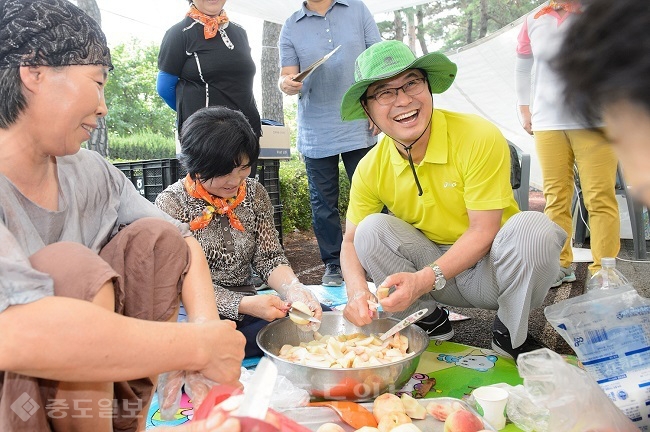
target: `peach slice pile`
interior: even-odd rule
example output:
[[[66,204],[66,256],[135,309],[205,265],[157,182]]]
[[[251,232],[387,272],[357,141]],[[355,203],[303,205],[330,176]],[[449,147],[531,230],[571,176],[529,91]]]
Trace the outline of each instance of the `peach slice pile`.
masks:
[[[333,336],[329,335],[323,336],[315,331],[315,340],[308,342],[303,342],[296,346],[287,344],[281,347],[279,357],[293,363],[315,367],[334,368],[355,368],[381,365],[395,362],[413,356],[414,352],[408,352],[408,338],[398,333],[384,341],[379,340],[379,335],[372,334],[368,336],[362,333]]]
[[[482,420],[467,409],[461,402],[433,401],[424,406],[408,394],[404,394],[400,397],[389,393],[384,393],[376,398],[373,404],[372,413],[377,422],[377,427],[365,426],[355,430],[358,432],[423,432],[413,422],[413,420],[423,420],[429,415],[444,423],[444,432],[486,432]],[[345,430],[340,425],[333,423],[325,423],[318,428],[317,432],[341,432]]]

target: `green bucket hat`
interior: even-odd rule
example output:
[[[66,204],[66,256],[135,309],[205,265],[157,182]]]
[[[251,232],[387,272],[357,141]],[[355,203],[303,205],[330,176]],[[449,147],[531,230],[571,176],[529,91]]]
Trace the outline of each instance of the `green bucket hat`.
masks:
[[[361,104],[360,99],[372,83],[396,76],[408,69],[420,69],[426,72],[429,85],[433,94],[438,94],[447,90],[454,81],[457,70],[456,64],[450,61],[444,54],[437,52],[432,53],[416,58],[412,51],[402,41],[389,40],[380,42],[369,47],[358,56],[355,63],[355,82],[344,94],[341,105],[341,116],[344,121],[367,119],[366,114]]]

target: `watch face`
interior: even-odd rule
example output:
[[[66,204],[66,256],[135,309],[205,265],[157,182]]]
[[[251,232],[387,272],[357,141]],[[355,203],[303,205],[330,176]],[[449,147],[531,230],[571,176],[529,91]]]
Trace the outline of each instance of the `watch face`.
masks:
[[[429,266],[433,269],[433,270],[435,274],[435,279],[433,289],[437,291],[443,289],[446,284],[446,280],[440,268],[435,263]]]

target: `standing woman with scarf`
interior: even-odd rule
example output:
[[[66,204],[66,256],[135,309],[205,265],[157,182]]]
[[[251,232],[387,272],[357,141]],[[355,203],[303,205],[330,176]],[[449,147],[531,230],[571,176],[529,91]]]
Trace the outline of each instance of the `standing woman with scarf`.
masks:
[[[156,205],[175,219],[187,223],[206,254],[211,273],[215,299],[220,316],[235,321],[238,329],[246,336],[245,357],[251,357],[264,355],[256,343],[257,333],[269,322],[285,316],[291,303],[298,301],[306,303],[319,319],[323,308],[312,293],[299,282],[285,256],[274,226],[273,209],[268,193],[258,181],[248,176],[259,155],[259,143],[242,113],[222,107],[205,107],[193,114],[186,122],[180,138],[181,146],[180,160],[188,174],[158,195]],[[251,267],[282,297],[272,295],[256,295],[256,289],[251,283]],[[315,323],[309,323],[303,330],[317,330]]]
[[[169,106],[177,112],[177,129],[180,137],[184,122],[195,112],[202,107],[218,105],[241,111],[245,116],[257,137],[261,136],[261,123],[253,93],[253,81],[256,70],[246,32],[241,26],[228,20],[224,6],[227,0],[189,0],[190,7],[184,19],[168,29],[162,41],[158,59],[157,91]]]
[[[615,193],[617,157],[601,131],[586,129],[564,101],[564,85],[550,63],[564,43],[564,37],[573,22],[583,11],[580,1],[552,1],[526,18],[518,38],[515,81],[520,115],[524,129],[534,136],[537,152],[543,175],[543,190],[545,198],[545,214],[564,229],[568,235],[560,256],[561,271],[552,287],[577,280],[571,265],[573,258],[571,245],[572,235],[571,206],[574,188],[574,163],[577,167],[585,203],[589,215],[590,245],[594,261],[589,267],[592,274],[599,270],[601,257],[617,257],[620,246],[620,219]]]

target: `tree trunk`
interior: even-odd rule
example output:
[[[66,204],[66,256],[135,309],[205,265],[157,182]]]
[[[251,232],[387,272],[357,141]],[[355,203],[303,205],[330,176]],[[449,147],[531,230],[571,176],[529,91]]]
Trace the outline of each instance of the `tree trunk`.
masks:
[[[424,55],[428,54],[428,50],[424,36],[425,36],[424,23],[424,13],[422,5],[416,7],[416,19],[417,31],[416,35],[421,49],[423,54]]]
[[[488,4],[487,0],[480,0],[480,15],[479,32],[478,39],[482,38],[486,36],[488,29]]]
[[[274,120],[284,124],[283,101],[283,95],[277,86],[278,78],[280,74],[279,61],[279,50],[277,46],[282,25],[264,20],[263,26],[262,57],[261,61],[262,85],[262,118],[267,119]]]
[[[416,51],[415,47],[416,43],[416,33],[415,14],[413,8],[407,8],[405,12],[407,19],[407,24],[408,44],[409,48],[415,53]]]
[[[108,136],[106,126],[105,118],[98,118],[98,126],[92,133],[90,138],[87,142],[86,145],[88,149],[96,151],[106,158],[109,156],[108,147]],[[101,26],[101,15],[100,10],[95,0],[77,0],[78,7],[88,14],[91,17]]]
[[[395,35],[395,40],[402,41],[404,40],[403,22],[401,13],[398,9],[397,11],[394,11],[394,15]]]
[[[469,44],[473,42],[473,38],[472,34],[473,30],[473,19],[471,18],[468,19],[467,29],[466,44]]]

